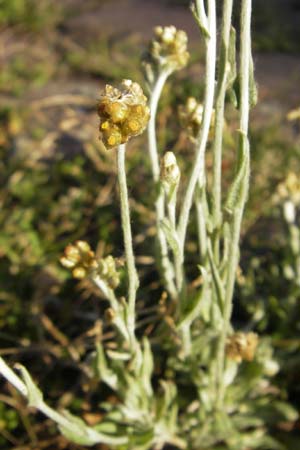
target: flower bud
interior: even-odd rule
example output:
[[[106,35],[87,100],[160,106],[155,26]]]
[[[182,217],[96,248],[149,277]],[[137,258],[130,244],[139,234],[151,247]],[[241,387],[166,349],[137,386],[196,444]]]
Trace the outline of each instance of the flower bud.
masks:
[[[174,187],[178,185],[180,180],[180,170],[177,164],[177,161],[175,156],[173,152],[167,151],[169,152],[166,152],[161,161],[161,167],[160,178],[163,183],[165,186],[170,188]]]
[[[120,274],[117,272],[115,259],[110,255],[106,256],[108,257],[103,258],[100,260],[98,268],[97,273],[99,276],[111,289],[115,289],[119,284],[120,280]]]
[[[180,105],[178,109],[179,120],[181,125],[185,130],[191,139],[195,139],[199,133],[203,118],[203,105],[197,102],[197,100],[193,97],[188,97],[185,105]],[[209,138],[212,139],[214,130],[215,114],[213,110],[210,128]]]

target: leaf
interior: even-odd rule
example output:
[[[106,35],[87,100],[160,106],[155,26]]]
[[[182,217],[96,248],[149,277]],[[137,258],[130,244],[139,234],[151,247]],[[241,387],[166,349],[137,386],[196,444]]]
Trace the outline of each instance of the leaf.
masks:
[[[212,252],[211,245],[209,242],[208,249],[208,253],[209,261],[212,273],[213,279],[215,285],[218,303],[219,309],[223,315],[225,296],[225,291],[222,279],[221,278],[218,269],[215,264],[213,255]]]
[[[153,357],[150,344],[148,339],[144,336],[143,343],[143,360],[141,368],[141,375],[140,373],[142,383],[148,396],[151,397],[153,393],[151,382],[151,379],[153,371],[154,364],[153,363]]]
[[[87,426],[85,422],[81,419],[73,415],[69,411],[64,411],[63,415],[69,422],[71,427],[59,425],[59,429],[64,436],[71,441],[81,445],[93,446],[97,443],[102,443],[113,446],[127,443],[129,439],[125,436],[117,436],[115,433],[110,436],[100,432],[96,431],[96,428],[91,428]],[[77,428],[78,432],[75,432]]]
[[[131,357],[131,355],[130,353],[114,351],[114,350],[107,349],[107,351],[106,352],[110,359],[121,361],[129,361]]]
[[[69,440],[77,444],[90,446],[94,445],[97,441],[87,435],[86,424],[79,418],[74,416],[68,412],[64,412],[64,416],[68,419],[73,426],[78,429],[77,434],[74,429],[70,427],[70,428],[59,425],[59,429],[62,434]]]
[[[257,86],[255,81],[254,72],[254,65],[252,55],[250,57],[250,64],[249,68],[250,72],[249,77],[249,101],[250,107],[254,107],[257,103],[258,99],[258,95]]]
[[[96,348],[95,366],[95,370],[98,377],[114,390],[117,390],[118,386],[118,378],[116,374],[108,367],[107,362],[102,344],[98,344]]]
[[[199,11],[199,15],[197,12],[196,8],[194,4],[193,3],[190,7],[191,11],[196,22],[199,27],[200,31],[201,31],[205,38],[210,38],[210,34],[207,27],[207,19],[204,10]]]
[[[236,79],[237,74],[236,63],[236,33],[235,28],[231,26],[229,43],[228,54],[229,72],[227,78],[227,88],[232,87],[233,84]]]
[[[238,171],[232,184],[229,191],[225,205],[225,209],[231,214],[235,209],[242,207],[245,200],[245,197],[248,191],[249,175],[249,142],[247,136],[240,132],[241,134],[241,158]]]
[[[299,419],[299,415],[295,408],[286,402],[281,401],[277,401],[274,403],[272,403],[273,407],[277,414],[281,416],[283,418],[280,420],[285,420],[287,421],[294,422]]]
[[[160,222],[161,227],[164,233],[167,240],[168,244],[175,255],[179,255],[180,251],[180,248],[177,235],[175,230],[170,221],[166,218],[164,220]]]
[[[186,302],[187,306],[183,312],[180,320],[178,324],[178,329],[181,329],[190,324],[200,315],[200,312],[208,319],[211,303],[208,296],[209,292],[208,285],[209,287],[209,276],[205,268],[199,265],[199,268],[202,274],[203,278],[203,285],[201,291],[197,292],[195,296]]]
[[[25,367],[20,364],[16,364],[16,368],[21,371],[21,375],[26,386],[28,394],[27,393],[28,399],[28,404],[30,407],[34,407],[38,409],[39,409],[39,405],[43,402],[43,395],[39,388],[36,386],[31,377],[31,376]]]

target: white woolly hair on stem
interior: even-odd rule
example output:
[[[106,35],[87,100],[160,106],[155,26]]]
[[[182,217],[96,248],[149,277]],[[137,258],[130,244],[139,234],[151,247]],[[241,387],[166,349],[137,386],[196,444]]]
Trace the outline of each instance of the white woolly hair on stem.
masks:
[[[205,152],[208,139],[209,131],[213,109],[213,105],[215,89],[216,52],[216,5],[215,0],[208,0],[208,28],[209,36],[206,37],[206,64],[205,87],[204,110],[203,119],[196,145],[196,158],[183,201],[179,219],[178,230],[179,239],[181,247],[182,262],[184,258],[184,249],[189,218],[194,196],[195,189],[198,182],[201,188],[205,182]]]
[[[127,322],[129,334],[133,342],[135,342],[135,312],[136,294],[139,284],[134,255],[130,217],[130,213],[128,195],[125,160],[126,148],[124,143],[117,148],[117,167],[119,187],[120,197],[121,221],[122,223],[123,237],[125,250],[126,262],[128,277],[128,313]]]
[[[156,117],[159,100],[164,86],[168,77],[172,72],[169,70],[164,70],[159,73],[153,86],[150,97],[150,118],[147,129],[148,133],[148,148],[150,157],[153,180],[158,185],[160,178],[160,170],[159,157],[157,145],[156,126]],[[167,289],[172,297],[176,299],[177,293],[174,281],[174,270],[169,258],[167,241],[160,225],[165,216],[165,199],[163,189],[160,189],[155,202],[156,214],[157,237],[158,241],[160,255],[160,262],[162,270],[162,275],[166,284]]]
[[[218,357],[218,379],[217,402],[216,400],[217,409],[222,409],[224,400],[225,390],[224,376],[226,339],[229,330],[233,304],[233,297],[236,274],[239,258],[239,243],[242,219],[249,188],[250,163],[249,146],[247,137],[248,133],[249,117],[250,106],[249,101],[250,73],[251,47],[251,20],[252,0],[242,0],[241,19],[240,46],[240,119],[240,129],[241,141],[240,145],[244,146],[244,152],[243,156],[245,164],[246,171],[242,186],[240,202],[233,214],[231,229],[231,241],[229,245],[229,250],[227,266],[228,268],[226,279],[226,285],[224,311],[224,321],[219,343]]]
[[[223,135],[224,125],[225,99],[227,87],[227,83],[230,67],[228,67],[228,57],[230,41],[231,22],[232,18],[233,0],[224,0],[222,23],[220,54],[220,61],[223,60],[224,64],[223,70],[219,70],[215,108],[215,130],[213,146],[213,170],[212,193],[212,213],[214,225],[219,229],[221,223],[222,217],[221,193],[222,187],[222,155]],[[219,260],[219,237],[217,235],[214,247],[214,252],[217,263]]]

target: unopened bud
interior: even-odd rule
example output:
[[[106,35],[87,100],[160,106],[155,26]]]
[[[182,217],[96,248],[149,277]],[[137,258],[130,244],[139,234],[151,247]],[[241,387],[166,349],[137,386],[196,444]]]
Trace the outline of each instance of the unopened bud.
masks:
[[[180,170],[178,166],[176,158],[173,152],[167,151],[169,152],[166,152],[161,161],[161,171],[160,176],[161,180],[166,187],[170,188],[175,187],[179,184],[180,178]]]

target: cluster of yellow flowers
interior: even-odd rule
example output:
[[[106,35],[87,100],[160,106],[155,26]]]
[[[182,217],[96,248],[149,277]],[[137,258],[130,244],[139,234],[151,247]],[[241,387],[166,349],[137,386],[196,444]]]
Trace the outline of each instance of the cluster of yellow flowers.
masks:
[[[150,111],[147,105],[147,99],[138,83],[128,80],[123,80],[118,89],[110,85],[106,85],[105,90],[101,95],[98,105],[98,114],[100,118],[100,127],[101,137],[106,147],[110,149],[127,142],[130,137],[140,135],[146,127],[150,117]]]
[[[258,343],[258,337],[256,333],[251,332],[249,333],[237,332],[229,337],[227,341],[226,348],[226,354],[228,358],[233,360],[239,363],[243,361],[241,360],[251,361],[253,360]]]
[[[82,279],[92,275],[93,277],[99,276],[111,289],[115,289],[118,285],[120,280],[116,267],[115,259],[110,255],[97,261],[95,254],[91,249],[89,244],[85,241],[79,240],[73,244],[69,244],[65,249],[64,254],[60,259],[61,264],[66,268],[71,270],[74,278]]]
[[[95,270],[98,266],[94,253],[87,242],[81,240],[77,240],[74,244],[70,244],[65,248],[64,255],[60,259],[61,264],[67,269],[71,269],[73,274],[74,278],[82,279],[86,277],[90,272]]]
[[[203,105],[197,101],[194,97],[188,97],[185,105],[180,105],[178,109],[178,113],[181,126],[185,129],[189,137],[193,139],[197,137],[202,123],[203,117]],[[213,136],[215,120],[215,112],[213,111],[210,128],[210,132],[209,136],[210,140]]]
[[[116,262],[114,258],[110,255],[106,256],[108,257],[102,258],[99,262],[99,264],[97,272],[100,277],[111,289],[115,289],[119,284],[120,280],[120,275],[116,267]]]
[[[185,32],[181,30],[177,30],[174,26],[163,27],[159,26],[154,28],[155,37],[150,44],[149,55],[152,60],[162,68],[167,68],[173,71],[179,70],[186,66],[189,59],[189,54],[187,50],[187,44],[188,40]]]

